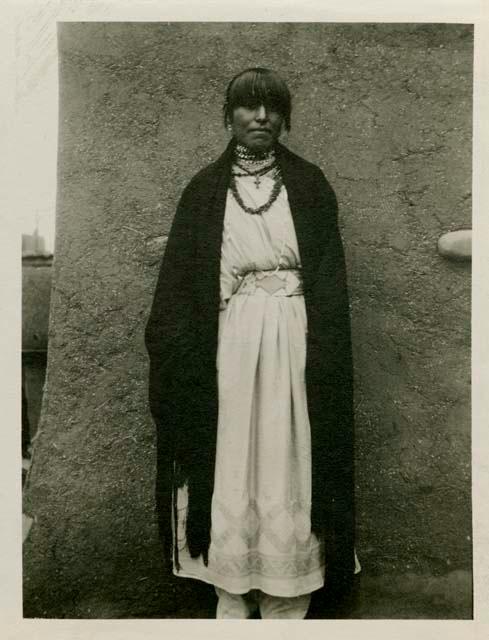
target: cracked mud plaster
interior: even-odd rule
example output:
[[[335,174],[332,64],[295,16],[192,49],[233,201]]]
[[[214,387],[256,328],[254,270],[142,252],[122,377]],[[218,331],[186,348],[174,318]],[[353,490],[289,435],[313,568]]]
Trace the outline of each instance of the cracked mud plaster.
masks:
[[[153,513],[155,433],[147,408],[147,361],[142,338],[159,264],[177,200],[190,176],[218,156],[228,139],[222,123],[222,100],[227,81],[241,68],[258,64],[276,69],[287,79],[293,96],[292,129],[285,144],[321,167],[336,190],[349,275],[355,369],[358,550],[365,574],[392,576],[394,587],[382,597],[393,600],[399,575],[442,577],[470,570],[470,266],[442,259],[436,248],[442,234],[471,226],[471,150],[472,26],[436,24],[66,23],[59,26],[60,84],[59,181],[57,229],[46,398],[25,500],[27,511],[38,518],[25,544],[25,613],[36,616],[165,616],[178,602],[177,615],[203,615],[201,599],[188,596],[188,581],[173,582],[164,571]]]

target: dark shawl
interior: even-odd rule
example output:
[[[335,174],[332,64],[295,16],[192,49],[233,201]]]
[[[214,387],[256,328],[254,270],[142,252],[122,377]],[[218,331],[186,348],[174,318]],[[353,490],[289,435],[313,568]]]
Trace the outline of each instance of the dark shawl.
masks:
[[[186,531],[191,556],[196,557],[202,553],[206,561],[209,546],[218,412],[218,397],[216,359],[218,335],[221,245],[225,205],[234,146],[232,140],[221,157],[194,176],[183,192],[175,216],[162,262],[146,333],[146,344],[150,359],[149,402],[157,430],[157,466],[156,499],[160,529],[169,559],[171,550],[171,498],[176,486],[188,482],[189,504]],[[306,362],[306,385],[312,444],[312,530],[326,538],[327,582],[338,580],[349,581],[354,571],[353,391],[349,309],[343,248],[337,224],[337,202],[333,191],[320,169],[279,144],[277,156],[292,212],[303,270],[304,292],[308,326]]]

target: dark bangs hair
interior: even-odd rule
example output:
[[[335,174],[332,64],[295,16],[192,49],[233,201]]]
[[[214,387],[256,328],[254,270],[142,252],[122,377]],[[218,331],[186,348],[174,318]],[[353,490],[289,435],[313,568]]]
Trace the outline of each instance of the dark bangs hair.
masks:
[[[225,126],[231,122],[234,109],[240,107],[255,108],[261,105],[278,113],[283,117],[286,129],[291,130],[291,95],[285,82],[274,72],[268,69],[259,67],[247,68],[235,76],[230,82],[227,88],[223,110]]]

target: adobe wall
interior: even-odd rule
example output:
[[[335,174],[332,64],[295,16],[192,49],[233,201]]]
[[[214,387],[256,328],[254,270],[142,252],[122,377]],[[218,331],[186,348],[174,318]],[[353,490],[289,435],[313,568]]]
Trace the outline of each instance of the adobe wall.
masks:
[[[287,79],[294,97],[293,125],[287,144],[299,154],[321,166],[336,190],[349,271],[356,385],[358,550],[363,566],[363,594],[353,615],[364,617],[470,617],[471,549],[470,457],[470,264],[448,261],[436,252],[440,234],[471,225],[471,142],[472,30],[471,25],[126,23],[64,23],[59,27],[60,87],[59,188],[47,384],[41,427],[25,497],[25,511],[36,518],[25,547],[25,615],[84,617],[205,615],[204,606],[173,596],[190,587],[172,583],[163,575],[153,513],[154,433],[146,402],[147,360],[142,338],[159,262],[179,194],[190,176],[220,153],[228,138],[220,120],[225,83],[240,69],[257,64],[277,69]]]

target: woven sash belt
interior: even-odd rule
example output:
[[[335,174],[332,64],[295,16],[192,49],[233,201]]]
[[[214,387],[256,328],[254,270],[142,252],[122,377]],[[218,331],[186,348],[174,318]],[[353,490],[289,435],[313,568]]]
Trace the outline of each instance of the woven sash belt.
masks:
[[[251,271],[239,276],[240,283],[233,295],[257,295],[280,296],[286,296],[303,295],[302,275],[299,269],[285,269],[284,270],[256,271]]]

